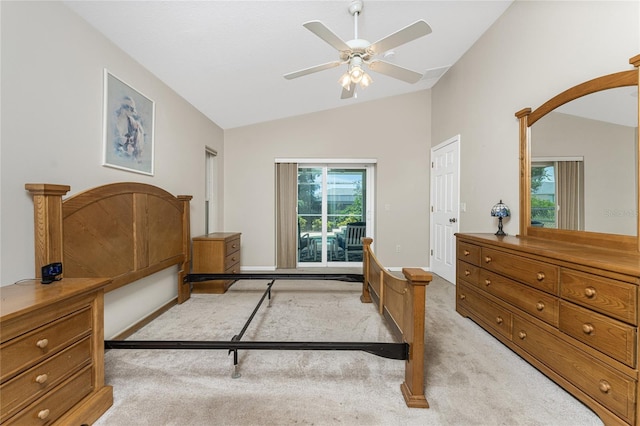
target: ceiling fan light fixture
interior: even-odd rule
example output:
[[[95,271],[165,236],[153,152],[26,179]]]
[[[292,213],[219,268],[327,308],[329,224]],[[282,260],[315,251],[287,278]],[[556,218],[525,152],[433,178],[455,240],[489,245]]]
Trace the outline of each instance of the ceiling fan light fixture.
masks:
[[[365,89],[366,88],[373,82],[373,79],[366,73],[364,73],[361,80],[360,79],[360,84],[361,88]]]
[[[350,90],[351,78],[350,74],[347,72],[346,72],[340,77],[339,82],[344,89],[346,90]]]

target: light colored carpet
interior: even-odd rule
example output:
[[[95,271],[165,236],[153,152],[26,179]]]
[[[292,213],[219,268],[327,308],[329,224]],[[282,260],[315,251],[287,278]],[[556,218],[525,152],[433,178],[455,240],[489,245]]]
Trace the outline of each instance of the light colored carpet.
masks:
[[[430,409],[411,409],[406,407],[399,388],[404,376],[404,362],[384,359],[362,352],[240,351],[241,378],[231,379],[233,359],[226,351],[176,350],[110,350],[105,356],[107,384],[114,386],[114,405],[98,420],[97,425],[389,425],[602,425],[594,413],[476,325],[455,313],[455,286],[435,276],[427,291],[426,344],[426,393]],[[371,341],[392,341],[393,337],[383,324],[374,305],[359,303],[360,284],[322,281],[279,281],[274,285],[271,307],[263,306],[242,340]],[[266,286],[264,281],[240,281],[224,295],[193,295],[191,300],[173,308],[133,335],[130,339],[229,340],[240,331]]]

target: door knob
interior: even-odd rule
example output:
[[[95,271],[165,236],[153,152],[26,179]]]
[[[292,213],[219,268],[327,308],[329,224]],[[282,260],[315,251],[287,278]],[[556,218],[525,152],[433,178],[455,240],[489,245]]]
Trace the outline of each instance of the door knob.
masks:
[[[457,220],[456,218],[450,218],[449,221],[450,223],[454,223],[458,221]]]

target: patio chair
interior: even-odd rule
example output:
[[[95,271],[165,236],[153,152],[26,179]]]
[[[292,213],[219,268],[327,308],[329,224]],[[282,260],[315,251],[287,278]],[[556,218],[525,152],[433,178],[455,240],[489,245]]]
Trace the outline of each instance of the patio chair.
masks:
[[[310,234],[308,233],[301,234],[300,222],[298,220],[298,233],[299,237],[298,246],[298,261],[305,261],[316,260],[316,243],[315,239],[311,238]]]
[[[347,224],[347,226],[344,235],[344,239],[342,239],[342,244],[339,243],[344,252],[345,257],[345,261],[350,261],[349,257],[351,256],[353,261],[353,255],[360,255],[354,260],[362,260],[363,248],[362,238],[366,236],[366,222],[355,222]]]

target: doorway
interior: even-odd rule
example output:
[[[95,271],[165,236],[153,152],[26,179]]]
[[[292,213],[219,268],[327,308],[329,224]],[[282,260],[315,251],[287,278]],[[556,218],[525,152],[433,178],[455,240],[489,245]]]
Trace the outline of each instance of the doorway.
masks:
[[[456,247],[455,235],[459,230],[459,208],[460,204],[459,197],[459,154],[460,134],[439,144],[431,149],[431,197],[430,220],[431,227],[430,232],[430,263],[431,271],[450,282],[455,284],[456,270]]]
[[[373,224],[373,166],[369,164],[363,165],[329,164],[298,164],[298,183],[297,222],[299,239],[298,244],[298,266],[359,266],[362,261],[362,250],[348,244],[348,237],[356,232],[363,232],[368,236],[372,236]]]

